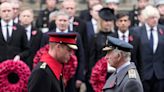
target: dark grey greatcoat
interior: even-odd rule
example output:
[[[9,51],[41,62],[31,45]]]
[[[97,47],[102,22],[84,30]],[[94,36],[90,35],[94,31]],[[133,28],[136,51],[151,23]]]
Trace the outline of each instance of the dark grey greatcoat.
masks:
[[[131,63],[131,64],[125,67],[120,71],[116,74],[112,74],[108,79],[104,87],[103,88],[103,92],[143,92],[143,89],[141,81],[135,66],[134,63]]]

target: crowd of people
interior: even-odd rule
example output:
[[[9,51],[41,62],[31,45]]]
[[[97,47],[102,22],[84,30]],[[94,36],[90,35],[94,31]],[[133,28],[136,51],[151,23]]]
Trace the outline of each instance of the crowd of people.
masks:
[[[154,0],[153,6],[149,0],[138,0],[133,10],[129,11],[118,11],[120,2],[117,0],[87,0],[87,9],[81,11],[77,14],[78,3],[74,0],[64,0],[60,3],[56,0],[45,0],[45,9],[39,11],[36,18],[34,16],[34,10],[28,6],[22,9],[21,0],[1,0],[0,9],[0,64],[11,58],[15,62],[19,62],[23,61],[31,71],[31,74],[28,81],[27,88],[28,92],[103,92],[164,92],[164,73],[162,72],[164,68],[164,0]],[[46,49],[44,53],[39,54],[40,49]],[[36,56],[39,56],[39,61],[35,62],[34,63]],[[65,73],[68,70],[72,71],[70,72]],[[72,59],[73,63],[69,63]]]

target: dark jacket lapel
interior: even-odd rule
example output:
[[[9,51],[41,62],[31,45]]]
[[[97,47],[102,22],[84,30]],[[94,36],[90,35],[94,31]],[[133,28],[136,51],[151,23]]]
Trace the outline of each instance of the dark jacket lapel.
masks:
[[[158,53],[158,51],[160,47],[158,46],[161,46],[160,43],[163,43],[164,39],[164,28],[159,25],[157,26],[158,36],[158,45],[156,49],[155,53]]]
[[[6,42],[3,35],[2,31],[2,27],[0,22],[0,39],[1,39],[5,42]]]
[[[73,31],[78,32],[79,22],[78,18],[76,17],[74,17],[73,24]]]

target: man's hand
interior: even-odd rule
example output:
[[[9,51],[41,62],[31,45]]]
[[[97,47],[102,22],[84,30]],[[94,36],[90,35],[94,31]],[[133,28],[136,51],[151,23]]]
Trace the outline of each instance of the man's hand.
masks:
[[[80,80],[76,80],[76,88],[80,88],[80,87],[82,83],[82,81]]]
[[[18,55],[16,55],[13,60],[14,61],[19,61],[20,60],[20,56]]]

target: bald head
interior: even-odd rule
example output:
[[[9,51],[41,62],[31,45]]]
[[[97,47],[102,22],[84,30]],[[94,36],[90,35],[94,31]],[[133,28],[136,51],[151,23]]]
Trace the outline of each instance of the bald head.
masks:
[[[11,4],[12,3],[4,2],[6,3],[2,3],[0,7],[0,11],[1,17],[4,21],[9,22],[13,17],[13,8]]]

